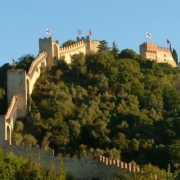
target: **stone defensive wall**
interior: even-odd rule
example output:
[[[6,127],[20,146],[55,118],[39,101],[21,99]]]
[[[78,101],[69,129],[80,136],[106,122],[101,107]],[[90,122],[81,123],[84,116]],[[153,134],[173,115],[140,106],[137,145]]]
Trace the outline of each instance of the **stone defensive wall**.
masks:
[[[15,122],[17,117],[17,111],[18,101],[18,97],[14,95],[12,98],[11,102],[6,114],[5,115],[1,115],[0,118],[0,134],[1,132],[0,145],[1,145],[3,140],[6,140],[11,141],[11,132],[13,131]]]
[[[30,68],[28,72],[28,73],[32,78],[32,74],[34,70],[37,66],[38,64],[39,66],[39,62],[40,64],[43,60],[44,63],[47,62],[45,60],[47,56],[47,53],[45,52],[43,52],[39,54],[32,63]],[[45,64],[43,64],[45,65],[47,64]]]
[[[7,120],[8,119],[11,119],[12,118],[14,113],[15,113],[17,107],[18,101],[18,97],[14,95],[12,98],[10,105],[7,112],[5,116]]]
[[[30,68],[27,74],[26,73],[27,81],[27,86],[29,86],[29,94],[32,94],[33,87],[37,79],[40,75],[40,67],[45,66],[46,66],[46,61],[47,53],[45,52],[41,52],[43,53],[40,53],[32,63]]]
[[[79,48],[81,48],[87,45],[82,41],[79,42],[69,46],[60,48],[60,54],[65,53],[76,50]]]
[[[81,41],[77,43],[67,47],[61,48],[60,49],[59,53],[59,57],[64,59],[67,63],[71,63],[72,59],[71,58],[72,55],[82,53],[86,54],[86,48],[87,44],[82,41]]]
[[[76,155],[72,157],[71,158],[68,154],[62,157],[62,155],[54,156],[54,151],[45,147],[41,147],[40,149],[38,145],[33,146],[31,145],[26,145],[22,144],[18,145],[14,142],[10,145],[8,141],[4,141],[2,148],[5,152],[13,152],[15,155],[30,158],[38,163],[42,164],[45,168],[49,169],[53,165],[56,169],[58,171],[62,168],[69,174],[73,175],[74,178],[82,179],[86,179],[94,177],[94,178],[98,178],[106,180],[112,180],[114,175],[114,174],[119,173],[123,171],[126,171],[130,173],[143,173],[139,167],[133,163],[126,163],[119,160],[111,160],[103,156],[101,156],[97,158],[90,156],[78,158]],[[155,180],[157,179],[157,175],[153,175]],[[59,167],[62,165],[63,163],[63,167]]]
[[[157,50],[159,51],[170,52],[170,49],[165,47],[157,46]]]
[[[28,108],[28,102],[33,89],[34,84],[39,76],[40,76],[40,68],[42,65],[46,66],[46,60],[47,54],[46,52],[42,52],[42,53],[38,55],[36,59],[33,61],[29,71],[27,75],[25,71],[26,70],[15,70],[17,69],[8,70],[7,75],[7,91],[8,105],[9,107],[6,114],[0,116],[0,145],[2,145],[4,140],[9,140],[7,141],[11,142],[11,139],[12,133],[14,129],[14,125],[18,117],[22,117],[26,116]]]

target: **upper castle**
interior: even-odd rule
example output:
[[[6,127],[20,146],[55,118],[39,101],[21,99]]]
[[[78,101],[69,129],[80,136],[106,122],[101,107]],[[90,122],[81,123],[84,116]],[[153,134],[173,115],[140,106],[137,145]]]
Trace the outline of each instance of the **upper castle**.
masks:
[[[86,36],[86,38],[82,37],[81,38],[77,37],[76,41],[78,42],[68,47],[60,47],[60,45],[59,41],[54,41],[52,38],[52,37],[47,38],[39,39],[39,53],[43,52],[43,51],[47,52],[47,66],[51,66],[55,64],[58,59],[64,59],[67,63],[71,63],[71,56],[75,54],[79,54],[80,52],[86,54],[90,52],[97,52],[98,50],[99,40],[90,40],[90,36]]]
[[[155,43],[146,42],[144,43],[139,46],[140,54],[140,55],[144,56],[149,59],[155,60],[158,63],[167,63],[173,66],[173,67],[177,67],[177,65],[172,56],[170,49],[168,48],[163,47],[159,46]]]
[[[76,39],[76,43],[72,45],[65,47],[60,47],[60,45],[59,41],[55,41],[51,38],[53,37],[45,38],[40,38],[39,41],[39,53],[43,52],[44,50],[47,54],[47,57],[46,62],[47,66],[52,66],[56,63],[58,59],[62,59],[66,61],[69,65],[72,61],[71,57],[75,54],[83,53],[86,54],[90,52],[97,52],[98,50],[99,40],[90,40],[89,36],[84,37],[86,38],[83,37],[79,38],[78,36]],[[173,66],[173,67],[177,67],[177,65],[172,56],[171,52],[169,48],[159,46],[155,43],[147,42],[145,42],[139,46],[140,54],[140,55],[144,56],[149,59],[154,60],[158,63],[167,63]]]

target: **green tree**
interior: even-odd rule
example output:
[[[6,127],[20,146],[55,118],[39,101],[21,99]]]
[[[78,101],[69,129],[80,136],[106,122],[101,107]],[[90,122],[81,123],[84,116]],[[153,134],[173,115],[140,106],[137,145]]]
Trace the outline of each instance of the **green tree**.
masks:
[[[116,43],[114,41],[113,44],[111,45],[113,45],[111,49],[111,52],[116,60],[117,60],[119,53],[119,49],[117,47]]]
[[[178,65],[178,56],[176,51],[173,47],[173,50],[171,49],[172,56],[177,65]]]
[[[81,54],[76,54],[71,57],[72,61],[71,65],[73,74],[73,76],[78,77],[81,75],[85,75],[86,73],[86,69],[87,69],[85,65],[85,57],[83,53],[79,53]]]
[[[118,133],[112,140],[112,144],[118,149],[122,151],[123,150],[127,150],[128,148],[128,141],[123,133]]]
[[[101,74],[102,75],[98,75],[96,76],[97,82],[97,86],[101,93],[102,92],[107,91],[109,87],[108,80],[108,79],[105,75]]]
[[[67,47],[72,45],[76,43],[77,42],[73,40],[69,40],[67,41],[62,44],[62,47]]]
[[[122,50],[119,55],[120,58],[123,59],[133,59],[134,60],[138,58],[138,56],[135,51],[134,51],[130,49],[124,49],[126,50]]]
[[[75,141],[75,142],[79,139],[77,138],[80,138],[81,126],[77,120],[76,121],[74,120],[70,120],[69,123],[69,131],[71,142],[75,143],[73,142]]]
[[[170,86],[166,86],[164,89],[163,93],[164,105],[164,109],[168,111],[176,111],[178,108],[179,110],[180,100],[179,94],[174,87]]]
[[[98,52],[109,52],[110,50],[110,48],[108,46],[108,42],[105,40],[101,40],[98,46]]]
[[[30,134],[25,134],[23,137],[22,143],[23,142],[26,144],[30,144],[35,145],[37,141],[34,136],[33,136]]]
[[[171,143],[173,144],[168,145],[168,151],[169,159],[171,164],[174,168],[179,169],[180,165],[179,163],[180,161],[180,150],[179,152],[180,144],[180,140],[178,139],[179,140],[175,140]]]
[[[28,54],[19,58],[16,66],[17,69],[22,69],[26,70],[27,73],[29,69],[31,65],[31,64],[35,58],[34,57],[33,55]]]

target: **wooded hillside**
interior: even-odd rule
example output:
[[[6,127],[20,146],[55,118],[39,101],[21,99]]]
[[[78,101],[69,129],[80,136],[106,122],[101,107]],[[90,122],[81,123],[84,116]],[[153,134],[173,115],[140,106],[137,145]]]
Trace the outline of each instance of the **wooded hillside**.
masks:
[[[166,169],[169,163],[173,170],[179,170],[180,164],[180,82],[180,67],[174,68],[169,65],[164,63],[158,64],[154,61],[149,60],[135,53],[133,50],[127,49],[119,51],[115,43],[111,49],[107,47],[106,41],[100,41],[99,53],[93,53],[85,55],[81,54],[72,56],[72,64],[66,64],[63,60],[59,60],[55,66],[43,68],[42,73],[35,85],[32,96],[31,102],[32,108],[26,119],[17,121],[16,128],[13,134],[13,138],[19,142],[44,144],[54,149],[56,153],[85,154],[85,155],[92,154],[95,156],[104,155],[113,159],[120,159],[125,162],[135,161],[138,165],[144,165],[149,163],[160,168]],[[3,94],[0,90],[0,101]]]

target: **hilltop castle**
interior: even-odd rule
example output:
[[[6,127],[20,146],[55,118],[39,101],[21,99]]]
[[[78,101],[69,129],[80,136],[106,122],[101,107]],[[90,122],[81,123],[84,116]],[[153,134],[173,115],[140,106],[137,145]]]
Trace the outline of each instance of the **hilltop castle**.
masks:
[[[24,70],[13,69],[8,71],[7,76],[7,89],[8,105],[9,107],[6,114],[0,116],[0,147],[7,152],[12,151],[18,155],[22,155],[28,157],[30,151],[33,153],[33,158],[36,159],[41,155],[42,164],[48,168],[51,162],[55,167],[59,168],[59,158],[53,156],[53,152],[51,149],[51,153],[47,153],[46,148],[42,148],[23,145],[18,146],[11,142],[11,138],[15,123],[17,118],[21,117],[25,117],[30,107],[30,98],[36,81],[40,75],[41,71],[41,67],[46,66],[53,66],[58,59],[62,59],[69,63],[72,61],[71,57],[75,54],[82,53],[86,54],[90,52],[97,52],[98,50],[99,40],[90,40],[89,36],[86,36],[86,38],[77,38],[77,43],[67,47],[62,48],[58,41],[54,41],[51,37],[42,39],[39,39],[39,54],[32,63],[30,68],[28,72]],[[107,158],[101,156],[99,160],[98,159],[94,160],[93,158],[83,158],[79,159],[76,157],[73,158],[67,157],[64,158],[64,166],[66,171],[70,173],[77,178],[87,178],[92,176],[109,180],[112,179],[112,174],[119,171],[124,169],[129,171],[138,172],[142,171],[136,166],[130,163],[124,163],[117,160],[112,161]],[[153,43],[144,43],[140,45],[140,54],[150,59],[154,60],[158,62],[166,62],[170,64],[174,67],[177,66],[175,62],[172,57],[170,50],[167,48],[160,47]],[[156,174],[153,179],[157,179]]]
[[[90,36],[86,36],[86,38],[82,37],[81,38],[77,37],[76,41],[77,43],[67,47],[60,47],[60,45],[59,41],[53,41],[52,37],[41,39],[40,37],[39,42],[39,51],[40,53],[44,51],[47,53],[47,58],[46,62],[47,66],[51,66],[55,64],[56,64],[57,60],[61,59],[65,60],[68,64],[71,63],[72,59],[71,60],[72,55],[80,53],[80,52],[86,54],[90,52],[97,52],[98,50],[99,40],[90,40]],[[171,52],[169,48],[159,46],[155,43],[146,42],[146,43],[141,44],[139,47],[140,55],[144,56],[149,59],[154,60],[158,63],[167,63],[171,65],[173,66],[171,67],[176,67],[177,65],[172,56]]]
[[[169,48],[162,47],[157,45],[158,44],[147,42],[145,43],[144,43],[139,46],[140,54],[140,55],[144,56],[149,59],[154,60],[158,63],[167,63],[171,65],[173,67],[177,67],[177,65],[172,56],[171,52]]]
[[[68,47],[60,47],[59,41],[54,41],[52,38],[52,37],[41,39],[40,37],[39,42],[39,51],[40,53],[44,51],[47,52],[47,66],[51,66],[55,64],[57,60],[62,59],[66,61],[67,63],[71,63],[71,56],[75,54],[79,54],[80,52],[86,54],[90,52],[97,52],[98,50],[99,40],[90,40],[89,36],[86,36],[86,38],[82,37],[82,38],[77,37],[76,41],[78,42]]]

